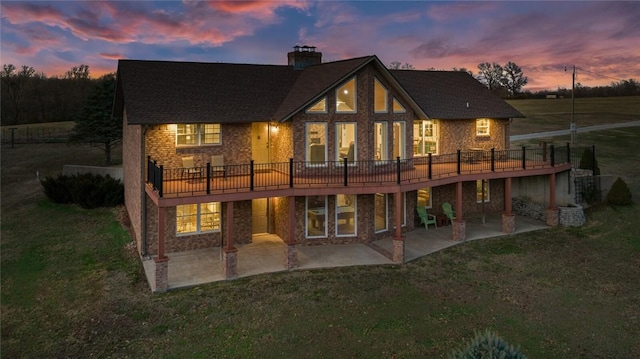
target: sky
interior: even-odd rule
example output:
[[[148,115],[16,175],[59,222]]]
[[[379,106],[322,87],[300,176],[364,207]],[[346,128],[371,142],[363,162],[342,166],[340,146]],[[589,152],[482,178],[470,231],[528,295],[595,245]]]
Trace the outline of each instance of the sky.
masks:
[[[576,84],[593,87],[632,78],[640,81],[640,1],[535,1],[475,1],[471,2],[441,1],[192,1],[4,1],[0,2],[1,22],[1,64],[27,65],[48,76],[60,76],[73,67],[88,64],[92,78],[117,70],[117,59],[244,63],[286,65],[288,52],[296,45],[315,46],[326,62],[375,54],[386,66],[395,61],[410,64],[417,70],[465,68],[477,74],[477,65],[486,62],[503,65],[510,61],[520,66],[529,81],[524,90],[536,91],[546,89],[571,88],[573,66],[577,67]]]

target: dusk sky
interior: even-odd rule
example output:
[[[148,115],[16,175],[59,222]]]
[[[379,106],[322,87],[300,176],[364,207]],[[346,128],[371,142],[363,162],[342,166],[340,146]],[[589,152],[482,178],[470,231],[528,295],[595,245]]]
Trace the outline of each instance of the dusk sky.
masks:
[[[524,90],[571,88],[571,65],[579,67],[577,81],[585,86],[607,85],[616,80],[633,78],[640,81],[640,2],[560,2],[544,1],[532,2],[320,1],[221,1],[205,2],[185,0],[181,2],[163,1],[54,1],[44,2],[3,0],[1,4],[1,64],[28,65],[49,76],[61,75],[73,66],[88,64],[92,77],[115,71],[118,59],[130,59],[273,64],[286,65],[286,54],[296,45],[314,46],[322,53],[324,62],[376,54],[386,66],[393,61],[412,64],[416,69],[450,69],[464,67],[476,73],[480,62],[496,62],[502,65],[511,60],[520,66],[530,81]]]

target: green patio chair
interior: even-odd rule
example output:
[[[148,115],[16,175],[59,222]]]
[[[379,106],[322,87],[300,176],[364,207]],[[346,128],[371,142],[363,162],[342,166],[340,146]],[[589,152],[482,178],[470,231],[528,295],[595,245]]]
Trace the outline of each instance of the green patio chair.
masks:
[[[448,218],[448,219],[452,221],[456,219],[455,211],[452,208],[451,204],[447,202],[446,202],[442,204],[442,206],[444,213]]]
[[[426,230],[427,229],[428,231],[428,226],[429,224],[433,224],[436,228],[437,230],[437,225],[436,216],[427,213],[425,208],[419,205],[416,209],[421,220],[420,224],[424,224]]]

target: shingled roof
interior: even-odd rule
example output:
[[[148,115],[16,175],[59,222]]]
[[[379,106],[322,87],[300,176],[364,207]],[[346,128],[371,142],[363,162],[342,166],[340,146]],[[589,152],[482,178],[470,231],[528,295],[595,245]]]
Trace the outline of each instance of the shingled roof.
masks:
[[[269,121],[285,121],[323,96],[330,90],[365,66],[372,63],[389,79],[399,92],[410,97],[406,99],[418,116],[438,119],[499,118],[524,117],[520,113],[465,72],[441,71],[386,70],[376,56],[368,56],[313,65],[297,71],[293,66],[128,60],[120,60],[118,66],[118,83],[113,114],[121,114],[126,109],[128,124],[201,123],[205,122],[230,123]]]
[[[521,113],[499,97],[493,94],[483,85],[466,72],[458,71],[427,71],[405,70],[390,70],[390,72],[418,104],[428,117],[434,119],[459,119],[482,118],[513,118],[524,117]]]

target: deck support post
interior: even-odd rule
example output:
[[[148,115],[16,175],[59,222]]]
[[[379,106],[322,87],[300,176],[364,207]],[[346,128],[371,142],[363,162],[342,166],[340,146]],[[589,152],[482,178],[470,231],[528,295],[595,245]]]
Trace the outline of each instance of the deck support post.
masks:
[[[165,208],[162,207],[158,207],[158,247],[158,253],[157,257],[154,257],[155,273],[155,278],[154,282],[155,286],[155,292],[166,292],[168,288],[168,264],[169,258],[165,254],[165,247],[164,249],[165,241],[164,236]]]
[[[549,192],[550,190],[549,199],[549,205],[546,212],[546,224],[549,226],[558,226],[559,222],[559,210],[556,205],[556,176],[554,172],[549,175],[549,187],[550,185]]]
[[[454,241],[462,241],[466,240],[466,223],[463,216],[463,182],[459,181],[456,185],[456,218],[452,222],[452,236]]]
[[[505,199],[504,197],[505,204],[505,211],[502,215],[502,232],[507,233],[511,233],[515,232],[515,214],[512,213],[512,180],[510,176],[505,179]]]
[[[235,248],[233,243],[234,235],[234,226],[233,222],[234,216],[234,201],[230,201],[225,203],[226,209],[225,213],[226,225],[226,245],[223,249],[223,277],[228,280],[237,278],[238,274],[237,267],[237,248]]]
[[[288,196],[288,229],[288,238],[286,238],[284,245],[284,251],[283,264],[285,269],[291,269],[299,267],[298,257],[296,235],[295,231],[297,220],[296,222],[295,203],[295,196]]]
[[[402,233],[402,212],[403,208],[402,203],[402,193],[403,192],[399,191],[394,194],[394,205],[395,229],[393,241],[393,256],[392,261],[399,263],[404,263],[405,242]]]

